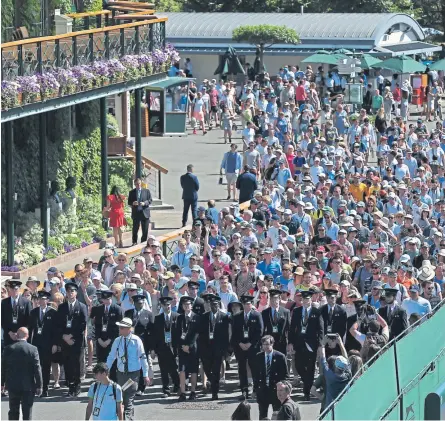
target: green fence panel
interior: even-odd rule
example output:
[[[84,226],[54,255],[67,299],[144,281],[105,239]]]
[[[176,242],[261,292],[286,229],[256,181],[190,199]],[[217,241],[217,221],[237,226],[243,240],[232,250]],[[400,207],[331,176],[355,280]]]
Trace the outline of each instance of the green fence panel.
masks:
[[[334,414],[336,420],[379,420],[397,398],[397,385],[394,352],[393,348],[388,348],[378,359],[353,385],[343,398],[335,405]],[[368,395],[368,399],[364,398]]]
[[[397,402],[397,403],[385,417],[381,418],[383,420],[390,420],[399,421],[400,419],[400,402]]]
[[[399,374],[400,388],[405,388],[430,362],[434,360],[445,344],[445,306],[438,310],[434,316],[417,327],[413,331],[397,342],[396,347]]]
[[[324,416],[319,418],[319,420],[328,421],[333,421],[334,419],[334,414],[332,409],[328,411]]]

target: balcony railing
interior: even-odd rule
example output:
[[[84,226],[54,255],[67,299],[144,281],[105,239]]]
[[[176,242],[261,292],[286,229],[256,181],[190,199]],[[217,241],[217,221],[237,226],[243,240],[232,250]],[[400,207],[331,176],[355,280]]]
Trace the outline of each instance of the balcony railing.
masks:
[[[82,64],[90,64],[96,61],[114,59],[118,59],[126,55],[148,54],[156,49],[161,49],[165,44],[165,23],[168,18],[161,18],[154,20],[125,24],[55,36],[29,39],[2,44],[1,49],[2,80],[13,80],[18,76],[29,76],[60,68],[68,68]]]
[[[100,28],[116,24],[112,20],[112,12],[109,10],[102,10],[97,12],[75,13],[67,14],[67,16],[73,19],[73,24],[72,28],[73,32]]]

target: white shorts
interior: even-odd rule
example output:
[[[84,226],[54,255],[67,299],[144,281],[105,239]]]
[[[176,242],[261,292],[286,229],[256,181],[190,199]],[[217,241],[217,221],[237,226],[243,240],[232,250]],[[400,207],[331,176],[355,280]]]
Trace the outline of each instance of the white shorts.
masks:
[[[229,185],[235,184],[237,180],[238,176],[238,174],[234,173],[226,173],[226,178],[228,186]]]

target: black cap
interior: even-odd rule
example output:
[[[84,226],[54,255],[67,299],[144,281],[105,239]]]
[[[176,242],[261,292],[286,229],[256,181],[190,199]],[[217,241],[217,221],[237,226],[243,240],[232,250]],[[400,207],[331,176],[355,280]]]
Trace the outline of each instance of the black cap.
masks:
[[[144,300],[145,300],[145,296],[141,294],[137,294],[133,296],[132,295],[132,299],[134,303],[140,302]]]
[[[97,292],[99,295],[100,293],[100,298],[107,299],[111,298],[113,296],[113,292],[110,290],[102,290]],[[134,301],[134,296],[133,299]]]
[[[357,307],[362,306],[362,305],[367,303],[367,301],[360,299],[361,300],[357,300],[352,303]]]
[[[77,284],[73,282],[70,282],[65,284],[65,290],[72,289],[77,291],[79,287],[78,286]]]
[[[314,291],[309,290],[307,291],[302,290],[301,293],[302,297],[305,298],[310,298],[314,295]]]
[[[210,293],[204,296],[205,301],[210,302],[208,303],[216,302],[220,302],[221,300],[221,298],[217,295]]]
[[[271,289],[270,288],[269,293],[271,297],[273,296],[277,296],[281,295],[282,291],[281,291],[277,289]]]
[[[243,308],[243,304],[241,302],[237,301],[233,301],[229,303],[228,302],[227,311],[230,313],[232,313],[232,309],[233,305],[239,305],[241,309]]]
[[[338,291],[334,289],[325,289],[324,291],[327,296],[331,296],[339,294],[338,293]]]
[[[250,295],[243,295],[240,297],[240,301],[244,304],[248,303],[252,303],[254,301],[254,297]]]
[[[23,283],[19,280],[9,279],[7,282],[7,286],[13,288],[20,288],[20,287],[22,284]]]
[[[42,291],[38,291],[38,297],[40,298],[44,298],[49,299],[51,297],[51,293],[44,290],[40,290]]]
[[[384,291],[384,295],[387,296],[393,296],[398,295],[396,294],[400,291],[398,289],[394,288],[385,288]]]
[[[178,265],[172,265],[170,268],[171,271],[173,272],[177,270],[183,271],[182,270]]]
[[[199,287],[200,285],[200,283],[196,281],[192,280],[191,280],[187,282],[187,286],[189,287],[194,286]]]
[[[171,297],[167,296],[165,297],[160,297],[159,300],[162,306],[163,305],[164,305],[171,302],[174,299]]]
[[[180,306],[181,306],[186,302],[190,302],[191,304],[194,300],[195,299],[189,296],[183,296],[180,298],[179,305]]]

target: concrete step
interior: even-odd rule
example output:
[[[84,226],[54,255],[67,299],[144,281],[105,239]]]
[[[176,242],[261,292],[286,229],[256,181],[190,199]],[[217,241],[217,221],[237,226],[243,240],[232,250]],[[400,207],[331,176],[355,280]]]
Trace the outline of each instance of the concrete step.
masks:
[[[151,211],[159,211],[170,210],[174,209],[174,206],[169,204],[163,203],[162,202],[159,204],[151,205],[150,208]]]

